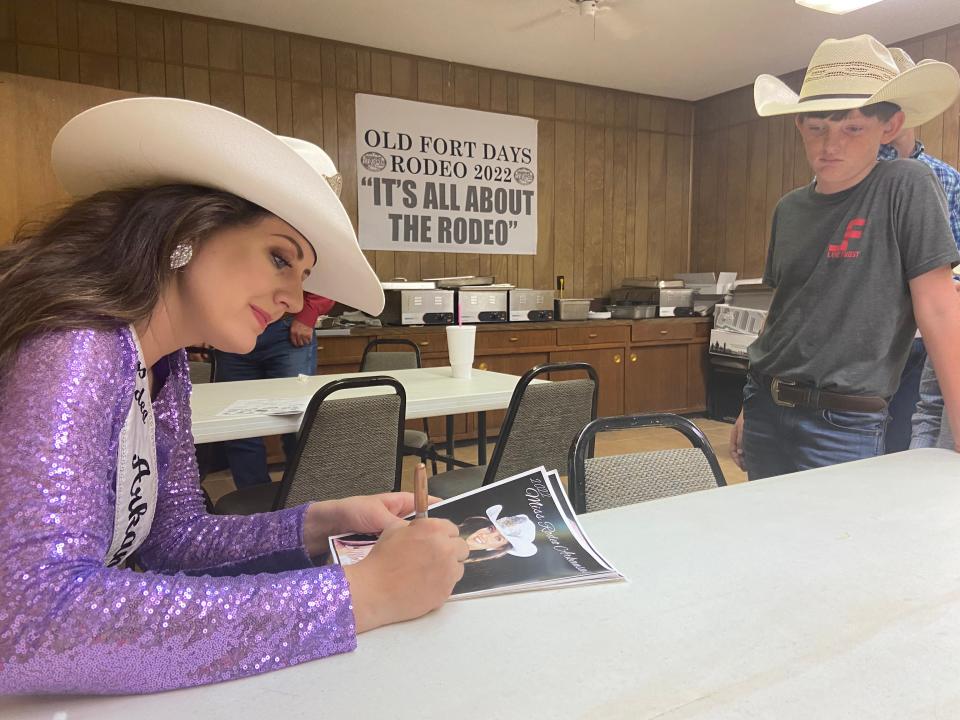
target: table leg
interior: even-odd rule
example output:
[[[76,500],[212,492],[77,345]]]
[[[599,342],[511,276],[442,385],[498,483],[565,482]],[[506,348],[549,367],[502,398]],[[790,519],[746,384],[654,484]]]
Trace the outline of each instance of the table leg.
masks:
[[[454,415],[446,415],[446,453],[448,458],[454,458]],[[454,466],[452,462],[447,461],[446,466],[447,471],[453,470]]]
[[[478,441],[478,465],[482,466],[487,464],[486,429],[486,415],[485,411],[479,411],[477,415]]]

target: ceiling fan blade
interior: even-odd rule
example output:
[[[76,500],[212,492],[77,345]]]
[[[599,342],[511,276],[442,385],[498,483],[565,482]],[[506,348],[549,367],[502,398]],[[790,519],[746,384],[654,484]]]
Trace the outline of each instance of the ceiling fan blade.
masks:
[[[567,11],[564,9],[558,9],[535,18],[531,20],[509,28],[513,32],[521,32],[538,27],[564,15]]]

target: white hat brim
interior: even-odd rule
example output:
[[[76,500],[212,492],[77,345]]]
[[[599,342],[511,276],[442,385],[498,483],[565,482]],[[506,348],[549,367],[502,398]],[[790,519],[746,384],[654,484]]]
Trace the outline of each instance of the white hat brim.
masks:
[[[375,315],[381,313],[385,299],[378,279],[362,253],[348,215],[326,180],[277,135],[238,115],[211,105],[178,99],[146,97],[121,100],[94,107],[71,119],[59,132],[52,147],[53,170],[68,193],[79,198],[104,190],[177,183],[193,184],[233,193],[267,209],[299,231],[313,247],[318,260],[303,285],[304,289]]]
[[[508,534],[507,530],[499,520],[499,516],[503,509],[503,505],[494,505],[487,509],[487,516],[490,521],[507,540],[511,547],[507,552],[511,555],[519,557],[530,557],[538,553],[538,549],[533,542]]]
[[[960,96],[960,74],[951,64],[936,61],[921,63],[889,80],[868,98],[826,98],[801,101],[798,95],[779,79],[771,75],[759,75],[754,84],[754,96],[757,113],[762,117],[809,112],[824,112],[854,109],[881,102],[891,102],[901,107],[905,116],[904,127],[915,127],[923,124],[943,113]]]

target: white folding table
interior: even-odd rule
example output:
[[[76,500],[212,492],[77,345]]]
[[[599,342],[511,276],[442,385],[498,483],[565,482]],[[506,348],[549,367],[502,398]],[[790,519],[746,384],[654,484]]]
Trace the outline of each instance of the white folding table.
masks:
[[[478,413],[478,461],[480,465],[486,464],[486,434],[485,411],[507,408],[519,376],[474,369],[469,379],[453,379],[450,367],[306,376],[304,380],[293,378],[210,383],[194,385],[191,405],[194,440],[198,444],[218,441],[297,432],[303,415],[257,415],[225,416],[218,414],[237,400],[264,399],[310,398],[322,385],[338,379],[382,375],[394,377],[403,385],[406,395],[406,419],[447,416],[447,454],[453,455],[453,414]],[[345,398],[387,392],[384,388],[345,389],[333,398]]]
[[[946,450],[920,450],[655,501],[583,516],[583,524],[593,542],[631,581],[452,602],[426,617],[361,635],[357,651],[238,681],[144,697],[0,699],[0,717],[30,720],[163,720],[188,716],[211,720],[278,720],[290,718],[562,718],[687,719],[960,718],[960,456]]]

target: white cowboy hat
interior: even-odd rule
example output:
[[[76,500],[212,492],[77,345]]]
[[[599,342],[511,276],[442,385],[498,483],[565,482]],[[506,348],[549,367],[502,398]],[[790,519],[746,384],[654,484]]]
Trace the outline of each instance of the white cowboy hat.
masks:
[[[895,103],[904,111],[906,128],[921,125],[945,111],[960,94],[960,76],[952,64],[936,61],[925,61],[903,72],[899,70],[889,50],[869,34],[851,38],[827,40],[820,44],[809,63],[799,95],[773,75],[759,75],[754,84],[755,107],[761,117],[796,113],[847,110],[881,102]]]
[[[500,518],[499,515],[503,508],[503,505],[495,505],[487,509],[487,517],[496,528],[508,541],[511,547],[507,553],[519,557],[529,557],[537,553],[537,548],[534,542],[536,534],[535,524],[524,514]]]
[[[72,196],[81,197],[109,189],[177,183],[193,184],[233,193],[261,206],[297,229],[311,245],[318,259],[303,288],[374,315],[381,313],[385,299],[378,279],[362,254],[349,218],[335,191],[340,180],[333,161],[318,147],[301,139],[283,138],[238,115],[207,104],[172,98],[145,97],[113,101],[87,110],[68,121],[55,138],[52,149],[53,170],[64,187]]]

